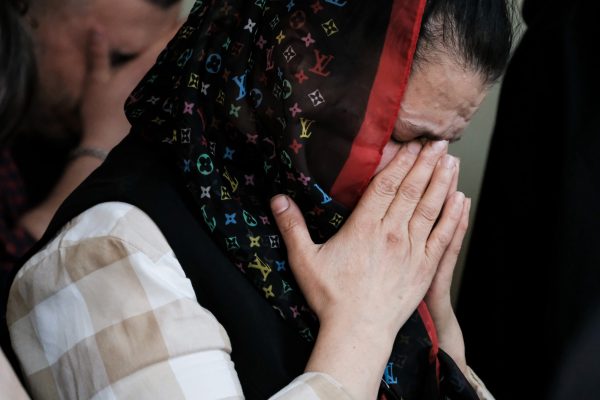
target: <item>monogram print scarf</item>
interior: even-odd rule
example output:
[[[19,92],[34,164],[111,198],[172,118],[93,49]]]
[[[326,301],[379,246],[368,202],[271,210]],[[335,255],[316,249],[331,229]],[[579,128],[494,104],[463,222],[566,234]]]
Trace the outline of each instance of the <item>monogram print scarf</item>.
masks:
[[[274,194],[284,193],[292,197],[302,209],[314,241],[323,242],[333,235],[341,226],[373,175],[383,148],[390,137],[409,75],[425,1],[421,0],[366,1],[348,0],[197,0],[187,21],[127,101],[126,111],[133,128],[132,133],[161,144],[171,154],[194,198],[208,232],[232,262],[283,319],[292,324],[306,341],[314,341],[319,325],[299,290],[287,263],[286,251],[270,212],[269,201]],[[421,305],[399,334],[381,385],[408,400],[420,392],[425,371],[435,370],[436,342],[433,326],[425,306]]]

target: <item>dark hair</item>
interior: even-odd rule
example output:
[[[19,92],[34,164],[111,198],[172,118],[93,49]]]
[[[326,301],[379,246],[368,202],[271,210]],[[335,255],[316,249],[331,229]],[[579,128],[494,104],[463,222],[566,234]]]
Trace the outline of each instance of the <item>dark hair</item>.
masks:
[[[417,65],[421,62],[427,62],[429,57],[437,51],[449,52],[464,62],[464,66],[482,74],[487,83],[491,83],[496,81],[502,74],[509,60],[513,35],[513,5],[511,0],[427,0],[423,17],[420,37],[415,58]]]
[[[23,23],[21,15],[26,11],[20,2],[14,2],[7,0],[1,0],[0,5],[0,143],[5,142],[14,131],[24,116],[30,104],[36,79],[36,68],[33,50],[29,35],[22,24]]]
[[[181,2],[181,0],[145,0],[150,3],[165,9],[169,8],[174,5]]]

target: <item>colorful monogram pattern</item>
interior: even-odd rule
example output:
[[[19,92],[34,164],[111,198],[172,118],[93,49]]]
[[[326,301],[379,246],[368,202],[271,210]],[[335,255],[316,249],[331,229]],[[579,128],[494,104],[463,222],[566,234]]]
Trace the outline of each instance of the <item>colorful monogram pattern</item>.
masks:
[[[396,35],[409,37],[399,44],[407,54],[414,50],[415,25],[419,24],[418,10],[422,8],[423,1],[387,1],[363,2],[344,0],[251,0],[207,1],[197,0],[187,21],[128,100],[126,110],[134,132],[167,147],[178,164],[186,184],[196,202],[208,231],[231,260],[281,316],[292,324],[307,341],[314,341],[319,323],[307,305],[289,269],[285,247],[269,210],[269,198],[278,193],[286,193],[296,201],[303,211],[313,239],[317,242],[324,242],[338,230],[349,213],[348,204],[337,201],[331,191],[352,155],[370,104],[381,58],[385,56],[385,43],[395,10],[401,6],[415,15],[408,25],[398,27]],[[422,362],[429,364],[430,340],[419,316],[416,312],[400,334],[384,378],[387,385],[399,387],[398,376],[404,365]],[[369,145],[364,145],[368,161],[360,174],[353,174],[350,185],[364,187],[379,160],[381,150],[391,133],[391,124],[389,130],[381,129]],[[409,61],[398,67],[396,82],[391,109],[386,118],[395,118],[410,65]],[[394,392],[406,394],[414,389],[407,387]]]

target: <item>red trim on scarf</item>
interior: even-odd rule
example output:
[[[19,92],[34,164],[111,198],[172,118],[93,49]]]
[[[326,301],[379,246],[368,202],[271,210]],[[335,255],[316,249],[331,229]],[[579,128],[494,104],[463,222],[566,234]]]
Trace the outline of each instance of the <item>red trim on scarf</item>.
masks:
[[[425,326],[429,336],[432,343],[432,347],[430,351],[429,357],[429,361],[431,364],[435,363],[436,371],[436,375],[439,384],[440,371],[440,367],[438,357],[439,345],[439,341],[437,335],[437,331],[433,320],[426,303],[422,301],[418,307],[418,311]]]
[[[364,191],[381,159],[383,148],[390,139],[400,108],[401,103],[408,81],[419,35],[426,0],[421,0],[409,2],[405,0],[394,0],[381,58],[369,98],[364,120],[358,134],[353,143],[349,156],[331,189],[331,195],[340,203],[350,208],[354,206]],[[436,373],[439,380],[439,362],[437,358],[439,345],[434,322],[425,303],[421,302],[418,309],[432,343],[429,359],[431,363],[436,363]],[[410,31],[410,37],[401,33]],[[396,78],[401,74],[401,79]]]
[[[349,208],[353,207],[361,196],[373,175],[381,159],[383,148],[390,139],[400,108],[401,101],[407,84],[416,47],[426,0],[411,1],[401,0],[394,0],[383,49],[375,79],[371,90],[365,115],[361,128],[352,145],[349,156],[331,189],[331,195],[339,202]]]

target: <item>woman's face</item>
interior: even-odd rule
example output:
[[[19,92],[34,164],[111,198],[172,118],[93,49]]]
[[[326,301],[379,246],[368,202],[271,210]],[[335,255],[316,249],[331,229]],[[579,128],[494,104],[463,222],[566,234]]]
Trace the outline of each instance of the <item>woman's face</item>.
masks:
[[[407,142],[415,139],[442,140],[454,141],[459,139],[462,132],[477,110],[488,91],[488,86],[479,73],[466,70],[447,55],[441,54],[432,62],[426,62],[413,70],[407,86],[391,139],[384,148],[382,158],[376,172],[384,168],[399,150],[403,142]]]

